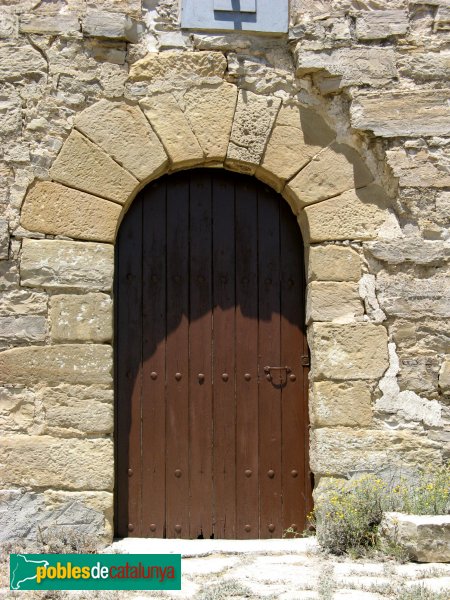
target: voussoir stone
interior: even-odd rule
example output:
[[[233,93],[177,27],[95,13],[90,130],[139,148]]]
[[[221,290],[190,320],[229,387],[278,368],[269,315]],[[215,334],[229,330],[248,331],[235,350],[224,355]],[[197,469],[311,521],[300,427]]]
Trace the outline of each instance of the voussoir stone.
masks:
[[[38,182],[28,193],[22,209],[21,224],[26,229],[46,234],[61,235],[78,239],[108,242],[113,242],[121,210],[120,205],[93,195],[49,181]]]
[[[1,438],[0,443],[2,459],[0,467],[0,479],[4,485],[29,486],[63,489],[111,490],[113,485],[113,442],[109,439],[92,439],[54,438],[46,435],[38,436],[16,435]]]
[[[110,384],[112,380],[112,349],[110,345],[96,344],[61,344],[53,346],[31,346],[14,348],[0,352],[0,383],[7,384],[35,384],[40,382],[55,383],[65,382],[69,383],[100,384]]]
[[[348,247],[333,245],[315,246],[309,248],[308,277],[308,281],[360,281],[362,268],[361,259],[358,253],[354,250]]]
[[[323,321],[339,323],[346,323],[354,321],[363,316],[363,306],[359,295],[357,283],[337,282],[322,282],[314,281],[308,284],[307,293],[307,299],[306,322],[309,323],[313,321]]]
[[[320,381],[313,384],[313,392],[310,407],[313,427],[334,427],[338,426],[355,427],[370,427],[372,420],[371,393],[370,385],[363,381],[342,382]]]
[[[197,138],[194,133],[188,120],[172,93],[165,93],[163,94],[155,94],[141,101],[140,104],[145,115],[152,125],[163,144],[173,167],[180,168],[195,165],[204,162],[204,154]]]
[[[92,291],[109,291],[112,285],[114,269],[114,247],[110,244],[104,244],[89,242],[77,242],[57,240],[40,240],[24,239],[20,264],[21,285],[32,287],[61,288],[75,288]]]
[[[284,193],[291,204],[299,209],[303,207],[337,195],[349,190],[366,186],[373,181],[373,177],[356,150],[345,144],[334,143],[321,152],[287,184]]]
[[[338,196],[304,208],[299,215],[299,220],[304,237],[312,242],[316,242],[340,240],[370,240],[376,238],[380,228],[387,219],[389,215],[387,208],[389,204],[389,200],[381,187],[374,184],[357,190],[350,190]]]
[[[220,52],[203,51],[197,52],[182,52],[169,51],[161,53],[149,53],[143,58],[135,62],[130,68],[129,79],[132,81],[136,81],[179,80],[191,80],[193,74],[200,78],[223,77],[227,66],[227,62],[225,56]]]
[[[75,127],[107,153],[139,180],[150,180],[163,173],[168,164],[168,158],[160,141],[139,107],[105,100],[101,100],[79,114],[74,121]]]
[[[287,180],[291,178],[302,168],[324,147],[330,144],[335,139],[335,134],[320,115],[311,108],[300,106],[284,105],[280,109],[265,151],[261,166],[257,170],[256,175],[280,191]]]
[[[246,90],[240,90],[228,150],[226,163],[241,170],[253,174],[261,161],[263,153],[281,103],[280,98],[261,96]]]
[[[112,337],[112,300],[109,295],[102,293],[89,293],[85,295],[64,294],[60,295],[54,295],[50,297],[49,316],[51,327],[50,333],[53,341],[58,342],[64,342],[91,341],[99,343],[110,341]]]
[[[52,179],[69,186],[123,204],[127,201],[139,184],[138,180],[118,164],[107,154],[76,130],[73,130],[65,142],[50,171]]]
[[[385,326],[366,323],[342,324],[338,325],[325,323],[314,323],[311,328],[312,342],[313,372],[315,380],[325,378],[338,380],[367,379],[376,379],[383,375],[388,366],[387,332]]]
[[[183,96],[183,101],[185,113],[194,133],[204,152],[206,160],[224,160],[226,155],[237,101],[237,86],[227,83],[212,87],[197,87],[189,89]]]

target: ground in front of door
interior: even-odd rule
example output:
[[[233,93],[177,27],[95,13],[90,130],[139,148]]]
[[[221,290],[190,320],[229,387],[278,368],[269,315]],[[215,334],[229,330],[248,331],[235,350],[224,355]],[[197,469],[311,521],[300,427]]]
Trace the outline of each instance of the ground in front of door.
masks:
[[[153,552],[174,552],[182,554],[182,588],[181,592],[135,593],[126,597],[135,600],[171,599],[218,600],[229,598],[236,600],[246,599],[301,600],[313,599],[322,600],[384,600],[388,599],[405,600],[450,600],[450,564],[400,564],[392,561],[380,562],[332,558],[324,556],[319,552],[314,539],[237,541],[229,540],[142,540],[129,538],[113,544],[109,550],[132,553]]]

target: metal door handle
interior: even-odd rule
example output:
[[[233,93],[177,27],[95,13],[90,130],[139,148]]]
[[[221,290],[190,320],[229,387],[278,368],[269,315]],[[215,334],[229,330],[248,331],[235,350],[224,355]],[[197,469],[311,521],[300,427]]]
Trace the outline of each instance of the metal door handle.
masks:
[[[288,366],[266,366],[264,367],[264,371],[266,374],[266,379],[270,381],[272,377],[271,371],[273,370],[280,371],[286,371],[286,375],[287,374],[291,372],[291,368]],[[280,373],[280,377],[281,379],[281,375]]]

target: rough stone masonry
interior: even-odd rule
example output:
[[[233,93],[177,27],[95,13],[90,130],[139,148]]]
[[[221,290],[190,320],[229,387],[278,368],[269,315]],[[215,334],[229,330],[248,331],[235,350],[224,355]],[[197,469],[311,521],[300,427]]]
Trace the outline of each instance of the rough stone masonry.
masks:
[[[326,476],[348,477],[362,471],[384,472],[442,463],[450,456],[450,365],[449,342],[450,290],[448,273],[450,204],[449,1],[445,0],[291,0],[289,34],[274,36],[181,30],[177,0],[2,0],[0,10],[0,418],[1,539],[36,537],[38,528],[69,527],[111,539],[113,518],[113,377],[112,372],[114,241],[120,220],[135,194],[149,181],[176,169],[205,165],[240,171],[261,179],[283,194],[298,218],[307,253],[307,319],[312,362],[310,377],[311,467],[317,484]]]

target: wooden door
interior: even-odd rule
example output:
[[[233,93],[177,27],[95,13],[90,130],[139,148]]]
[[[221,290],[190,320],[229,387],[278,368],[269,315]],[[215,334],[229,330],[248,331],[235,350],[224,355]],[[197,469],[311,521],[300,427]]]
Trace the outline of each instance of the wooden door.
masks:
[[[255,179],[215,169],[184,171],[149,184],[135,199],[120,228],[116,250],[115,308],[116,452],[116,532],[117,536],[202,538],[280,538],[290,526],[302,531],[312,502],[308,455],[307,370],[308,354],[304,323],[304,276],[303,247],[297,222],[284,199]]]

